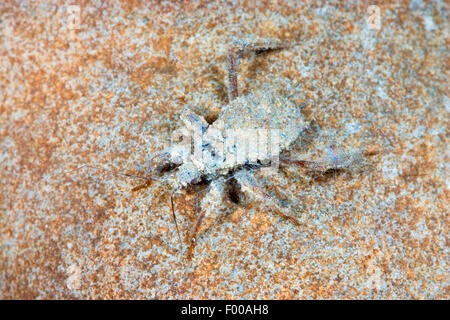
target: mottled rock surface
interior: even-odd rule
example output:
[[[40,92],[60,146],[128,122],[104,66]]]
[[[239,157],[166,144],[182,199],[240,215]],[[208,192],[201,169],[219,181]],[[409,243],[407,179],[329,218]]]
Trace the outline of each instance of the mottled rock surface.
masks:
[[[448,181],[449,157],[447,140],[450,102],[448,95],[449,61],[448,8],[444,1],[401,1],[380,4],[380,29],[368,19],[367,3],[335,1],[318,5],[316,1],[246,1],[143,4],[139,1],[74,1],[79,10],[60,1],[23,1],[0,2],[0,298],[137,298],[141,299],[214,298],[266,298],[273,299],[338,298],[449,299]],[[256,173],[263,190],[289,207],[308,224],[301,228],[277,217],[266,204],[248,199],[239,204],[225,199],[221,220],[201,234],[191,262],[186,259],[187,242],[180,243],[172,219],[169,199],[171,191],[162,181],[136,192],[129,191],[140,182],[80,166],[86,164],[143,176],[151,154],[170,144],[172,132],[181,124],[179,117],[186,107],[213,120],[228,101],[226,86],[226,49],[231,40],[253,36],[276,38],[292,44],[288,49],[242,57],[239,80],[242,94],[253,92],[265,84],[305,106],[303,114],[314,129],[288,155],[304,154],[313,158],[331,142],[344,152],[364,151],[368,165],[356,172],[341,172],[312,176],[297,167],[283,167],[275,174]],[[176,196],[176,211],[183,238],[196,220],[194,191]]]

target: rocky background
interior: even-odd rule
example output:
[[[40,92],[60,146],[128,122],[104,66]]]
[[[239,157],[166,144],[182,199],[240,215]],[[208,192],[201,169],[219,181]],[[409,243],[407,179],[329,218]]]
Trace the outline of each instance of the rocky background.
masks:
[[[186,298],[255,299],[449,299],[448,179],[449,153],[447,144],[449,111],[449,9],[445,1],[360,2],[356,1],[157,1],[22,1],[1,1],[0,7],[0,298],[39,299],[175,299]],[[195,222],[197,193],[191,190],[176,195],[176,213],[183,241],[179,241],[170,210],[170,188],[162,181],[154,182],[149,188],[130,192],[141,182],[83,166],[87,165],[144,176],[151,154],[170,144],[172,132],[182,124],[178,117],[186,107],[213,121],[228,102],[226,87],[226,49],[232,40],[249,37],[274,38],[292,44],[287,49],[243,57],[238,81],[243,95],[266,85],[306,106],[302,113],[314,129],[294,147],[288,156],[313,155],[318,146],[332,143],[345,152],[361,151],[367,164],[362,170],[311,175],[298,167],[282,167],[276,174],[255,173],[264,190],[309,223],[303,228],[279,218],[268,205],[248,198],[238,203],[225,199],[221,218],[200,236],[191,261],[186,258],[187,235]]]

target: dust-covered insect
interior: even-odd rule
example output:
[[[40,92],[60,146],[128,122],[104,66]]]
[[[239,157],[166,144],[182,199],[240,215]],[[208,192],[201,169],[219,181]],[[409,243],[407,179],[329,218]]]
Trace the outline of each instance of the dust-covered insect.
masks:
[[[245,54],[253,52],[261,52],[286,48],[285,44],[275,40],[252,42],[242,40],[233,42],[228,50],[227,62],[229,103],[223,107],[218,117],[212,124],[199,115],[187,110],[182,113],[181,118],[184,125],[174,133],[175,144],[168,148],[157,153],[152,157],[147,177],[125,175],[131,177],[145,179],[146,183],[133,189],[135,191],[140,190],[168,172],[175,171],[170,181],[173,190],[171,198],[172,215],[181,242],[174,206],[174,194],[183,189],[203,185],[205,194],[201,201],[200,210],[188,237],[189,245],[187,252],[188,259],[191,258],[199,234],[209,228],[217,219],[220,212],[220,205],[227,190],[236,189],[258,200],[264,201],[276,214],[298,226],[302,224],[292,213],[263,191],[253,176],[253,171],[265,168],[277,168],[279,164],[300,166],[309,170],[323,172],[329,170],[343,169],[349,167],[355,160],[353,155],[341,155],[333,148],[333,157],[329,159],[292,159],[279,156],[291,146],[309,126],[301,111],[303,107],[283,96],[268,86],[264,86],[261,90],[244,95],[239,95],[238,84],[238,70],[241,57]]]

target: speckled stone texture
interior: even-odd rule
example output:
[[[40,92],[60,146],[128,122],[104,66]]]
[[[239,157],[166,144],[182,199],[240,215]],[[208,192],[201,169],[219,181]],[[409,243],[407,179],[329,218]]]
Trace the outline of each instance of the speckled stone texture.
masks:
[[[380,3],[380,30],[367,23],[369,3],[357,2],[244,1],[214,2],[74,1],[81,15],[65,1],[21,1],[0,2],[0,299],[121,298],[155,299],[206,298],[321,299],[449,299],[448,177],[449,61],[448,7],[444,1],[402,1]],[[300,228],[274,214],[269,205],[247,198],[238,204],[225,199],[220,219],[199,236],[191,261],[186,260],[186,236],[195,222],[197,194],[192,190],[177,195],[175,201],[182,242],[178,239],[170,208],[170,189],[164,181],[155,181],[149,188],[130,192],[141,182],[81,166],[85,164],[143,176],[152,153],[170,144],[173,131],[181,125],[179,116],[187,107],[212,121],[228,101],[226,85],[226,51],[231,41],[252,36],[269,37],[293,44],[289,48],[256,55],[246,55],[241,62],[239,80],[241,94],[247,94],[267,85],[306,107],[302,111],[312,129],[288,154],[318,156],[330,142],[344,152],[364,151],[366,164],[362,170],[312,175],[296,166],[283,167],[272,174],[254,173],[265,192],[287,206],[308,225]]]

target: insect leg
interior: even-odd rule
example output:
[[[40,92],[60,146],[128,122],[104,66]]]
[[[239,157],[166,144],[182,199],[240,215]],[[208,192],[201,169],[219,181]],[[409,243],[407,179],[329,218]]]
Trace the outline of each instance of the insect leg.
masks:
[[[255,180],[248,171],[242,171],[235,175],[236,180],[240,183],[242,191],[246,192],[254,197],[259,201],[263,203],[268,204],[273,210],[273,212],[283,219],[288,221],[292,223],[297,226],[303,226],[307,224],[303,221],[299,221],[299,219],[293,217],[289,209],[285,208],[279,204],[277,200],[273,198],[263,191],[261,187],[257,184]]]
[[[193,251],[197,243],[198,235],[207,230],[221,217],[222,213],[220,206],[223,200],[225,184],[225,179],[221,179],[211,182],[210,187],[200,192],[206,192],[206,195],[202,198],[200,206],[196,204],[196,211],[197,215],[200,212],[196,221],[189,236],[189,244],[187,256],[189,261],[192,257]]]
[[[283,157],[279,157],[280,163],[290,165],[294,165],[314,171],[324,172],[328,170],[334,170],[349,169],[347,170],[358,169],[363,163],[363,159],[362,155],[365,155],[359,152],[347,153],[339,152],[333,144],[329,147],[331,151],[331,156],[315,161],[312,160],[294,159]]]
[[[192,258],[192,254],[196,244],[197,239],[197,235],[198,233],[203,220],[206,214],[206,211],[202,210],[202,212],[199,217],[198,217],[193,229],[193,230],[190,236],[190,242],[187,255],[188,260],[191,260]],[[196,206],[196,211],[198,211],[198,206]]]
[[[200,130],[200,133],[201,132],[205,131],[208,126],[208,124],[206,120],[201,116],[191,111],[187,110],[182,113],[180,118],[184,123],[188,129],[193,130]]]
[[[230,102],[239,96],[238,85],[237,81],[239,68],[240,60],[243,54],[247,52],[262,52],[266,51],[280,49],[288,47],[286,44],[280,42],[270,41],[247,42],[242,40],[237,40],[232,43],[228,50],[227,64],[228,80],[228,96]]]
[[[230,102],[239,96],[238,89],[238,85],[237,81],[239,64],[239,58],[237,54],[236,53],[236,49],[232,47],[231,46],[228,50],[227,66],[228,78],[228,94],[229,100]]]

